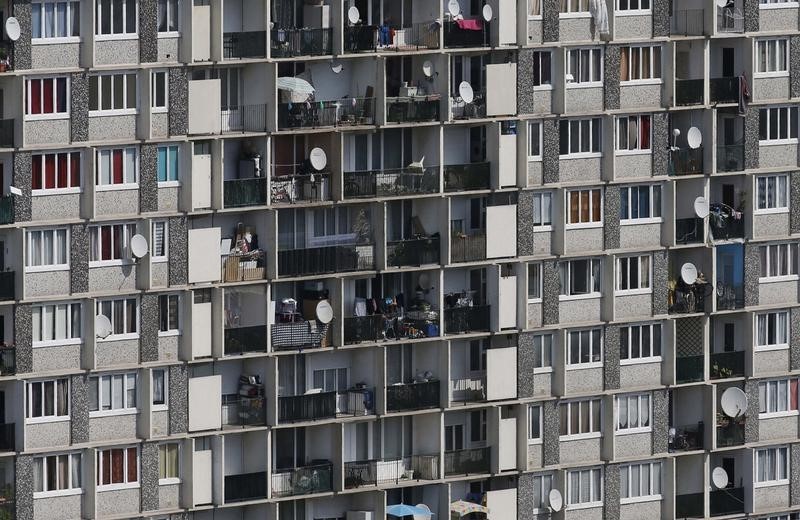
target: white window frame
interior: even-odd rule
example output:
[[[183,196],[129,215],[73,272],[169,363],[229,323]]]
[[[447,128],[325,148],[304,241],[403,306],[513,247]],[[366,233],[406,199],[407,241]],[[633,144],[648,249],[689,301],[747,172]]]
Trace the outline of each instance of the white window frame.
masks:
[[[542,474],[535,474],[533,477],[533,487],[534,489],[538,488],[538,494],[540,498],[540,504],[534,503],[533,512],[535,514],[549,512],[549,509],[547,505],[549,501],[549,491],[553,489],[553,479],[554,475],[551,473],[544,473]],[[541,504],[542,507],[537,507]]]
[[[106,147],[96,149],[95,161],[94,182],[96,191],[108,191],[121,190],[138,189],[139,173],[139,149],[135,146],[124,146],[120,147]],[[108,152],[109,156],[109,165],[113,169],[113,153],[118,150],[123,154],[122,168],[123,166],[123,182],[118,184],[112,183],[101,183],[102,178],[100,169],[102,165],[101,156]],[[133,181],[131,182],[125,158],[129,150],[133,150],[134,164],[134,170],[132,174]],[[113,171],[109,171],[109,178],[113,180]]]
[[[152,411],[165,411],[169,409],[169,370],[165,367],[158,368],[154,368],[151,372],[151,394],[150,398],[151,404]],[[163,373],[164,383],[163,382],[164,392],[163,390],[164,398],[164,403],[154,403],[154,396],[152,390],[155,386],[152,382],[154,379],[155,372],[159,372]]]
[[[603,274],[602,258],[593,258],[575,258],[563,261],[559,263],[559,277],[563,279],[565,287],[560,287],[560,291],[559,300],[562,301],[595,298],[602,296],[603,286],[602,280]],[[587,261],[588,275],[588,283],[592,290],[586,293],[580,293],[572,294],[570,289],[571,285],[571,280],[574,262]],[[599,263],[597,270],[599,275],[595,278],[594,273],[595,269],[594,264]],[[566,273],[562,276],[561,269],[566,269]],[[598,290],[594,290],[597,285]]]
[[[553,85],[555,72],[554,53],[553,49],[537,49],[532,52],[539,55],[538,59],[539,77],[541,82],[543,68],[541,56],[548,53],[550,62],[549,73],[549,83],[542,83],[538,85],[534,84],[533,86],[533,90],[543,91],[546,90],[553,90]],[[537,63],[534,58],[534,63]],[[539,19],[541,19],[540,15]]]
[[[590,117],[588,118],[583,118],[563,119],[559,121],[559,137],[561,134],[561,126],[564,122],[568,125],[567,136],[567,154],[561,154],[561,143],[559,143],[559,159],[602,158],[603,150],[603,126],[601,118],[597,117]],[[581,126],[588,123],[589,131],[589,141],[588,150],[584,151],[581,149],[583,146]],[[572,152],[573,138],[573,129],[577,129],[578,151]],[[594,151],[595,145],[593,136],[595,123],[599,126],[598,135],[597,151]]]
[[[757,488],[781,485],[788,485],[791,473],[791,462],[789,454],[789,450],[787,446],[775,446],[769,447],[759,448],[753,451],[753,487]],[[774,475],[770,475],[764,480],[760,480],[760,473],[759,462],[762,456],[769,456],[770,453],[774,453],[776,466],[771,470],[774,470]],[[783,478],[778,474],[782,462],[785,467]]]
[[[157,147],[157,152],[163,148],[167,148],[167,157],[169,158],[170,150],[175,149],[178,165],[175,180],[168,180],[164,181],[158,180],[158,185],[160,188],[175,187],[181,187],[181,177],[180,173],[181,163],[181,147],[177,144],[173,143],[171,144],[164,144]],[[169,177],[169,159],[166,167]]]
[[[153,69],[150,74],[151,100],[151,113],[167,113],[169,105],[169,78],[167,69]],[[163,95],[164,101],[163,105],[157,104],[157,99],[158,83],[157,79],[159,76],[163,77]]]
[[[73,452],[60,452],[48,453],[34,457],[33,464],[33,471],[37,472],[37,460],[40,465],[41,473],[39,476],[43,488],[45,487],[48,479],[48,468],[47,459],[53,457],[67,457],[67,480],[66,487],[59,489],[51,490],[33,491],[33,499],[67,496],[83,494],[82,452]],[[72,482],[73,468],[76,458],[78,466],[78,483]],[[58,471],[56,471],[56,478],[59,478]]]
[[[784,77],[789,75],[790,63],[790,42],[789,38],[783,37],[756,38],[753,43],[753,60],[752,69],[754,78],[773,77]],[[783,57],[785,62],[782,65],[777,63],[777,58],[772,55],[777,52],[779,46],[785,46]],[[766,51],[767,70],[759,70],[761,65],[760,57],[762,46]],[[776,61],[776,66],[775,70],[768,70],[773,57]]]
[[[636,394],[623,394],[615,396],[615,407],[614,411],[615,429],[616,435],[626,435],[633,434],[648,433],[652,431],[652,395],[649,393],[638,393]],[[621,403],[624,399],[626,403],[626,409],[628,416],[628,425],[624,427],[620,425],[620,419]],[[635,415],[637,422],[637,426],[632,427],[630,422],[632,406],[635,406]],[[642,420],[645,416],[646,413],[647,425],[642,427]]]
[[[92,404],[90,398],[89,403],[89,415],[91,417],[101,417],[127,415],[137,414],[140,401],[140,389],[139,374],[134,371],[128,371],[126,372],[113,372],[93,375],[89,377],[89,386],[97,384],[97,410],[91,410]],[[113,408],[114,396],[114,387],[113,382],[115,377],[122,377],[122,408]],[[103,409],[103,403],[105,395],[103,391],[103,381],[108,380],[108,387],[110,391],[108,398],[111,408],[107,409]],[[134,394],[134,403],[129,403],[128,395],[129,389],[129,376],[133,376]]]
[[[604,498],[603,479],[603,466],[594,466],[596,467],[578,468],[567,471],[566,478],[567,497],[566,500],[566,510],[573,510],[597,507],[602,507]],[[578,482],[582,481],[579,475],[585,472],[590,472],[590,476],[589,480],[590,486],[590,496],[597,499],[587,502],[571,502],[572,494],[572,473],[579,473]],[[594,490],[595,482],[599,482],[599,489]],[[595,472],[599,472],[599,478],[594,477]]]
[[[530,262],[527,264],[527,270],[528,282],[527,289],[528,287],[527,303],[531,304],[540,303],[542,299],[543,284],[542,280],[543,274],[543,264],[540,262]],[[535,288],[538,294],[531,296],[530,292],[532,274],[530,270],[538,271],[537,277],[539,278]]]
[[[89,226],[90,248],[96,249],[90,252],[90,256],[89,267],[116,266],[134,264],[134,259],[130,249],[130,240],[136,233],[136,224],[133,222],[110,222],[106,223]],[[122,241],[121,250],[122,258],[102,259],[98,259],[102,254],[103,246],[102,229],[110,227],[112,230],[110,234],[112,242],[109,246],[113,252],[114,247],[114,228],[119,226],[123,229],[121,235]],[[90,258],[94,256],[94,261]]]
[[[800,279],[800,270],[797,263],[800,262],[800,244],[797,242],[782,242],[780,243],[765,244],[759,246],[760,270],[759,283],[766,283],[788,281],[795,281]],[[778,259],[778,270],[781,271],[780,267],[785,267],[786,274],[776,274],[772,272],[772,260],[775,255]]]
[[[58,1],[52,0],[31,0],[31,6],[32,10],[31,17],[31,22],[33,25],[33,12],[37,5],[41,5],[41,14],[40,37],[33,37],[33,32],[31,29],[31,44],[36,45],[66,43],[75,43],[80,42],[82,29],[81,24],[80,2],[72,0],[62,0]],[[44,36],[45,32],[45,22],[46,18],[45,11],[45,4],[58,4],[60,3],[66,4],[66,21],[67,33],[71,32],[72,22],[75,16],[78,16],[79,31],[79,35],[69,36],[58,36],[48,37]],[[78,4],[78,13],[73,13],[73,4]],[[57,20],[57,7],[54,6],[54,20]]]
[[[759,313],[754,315],[754,328],[753,332],[754,336],[754,350],[759,351],[781,350],[788,349],[791,339],[791,328],[789,312],[786,309]],[[785,340],[775,343],[759,343],[759,323],[763,317],[766,321],[766,336],[769,338],[770,316],[774,314],[775,337],[779,338],[782,334]],[[783,332],[780,329],[782,324],[784,328]]]
[[[589,9],[590,0],[580,0],[578,11],[572,11],[572,2],[570,1],[566,2],[567,10],[562,12],[559,7],[559,16],[562,18],[584,18],[592,16]]]
[[[652,116],[649,114],[637,114],[633,115],[617,116],[615,119],[615,152],[617,156],[632,155],[650,155],[652,152]],[[643,117],[650,121],[648,140],[649,147],[645,148],[641,147],[641,142],[639,128],[641,127]],[[630,148],[630,124],[635,124],[637,139],[637,144],[636,148]],[[620,127],[624,120],[627,132],[624,137],[627,142],[625,147],[622,146],[623,133]]]
[[[792,8],[796,8],[800,6],[800,2],[793,0],[760,0],[759,5],[759,9],[775,9]],[[772,516],[770,518],[766,520],[772,520]]]
[[[625,8],[620,7],[622,0],[616,0],[615,4],[615,16],[635,16],[648,15],[652,13],[652,0],[625,0],[629,6]],[[630,5],[635,2],[637,3],[638,7],[632,9]],[[649,7],[641,7],[645,1]]]
[[[96,301],[96,308],[97,314],[102,314],[102,305],[107,302],[111,302],[111,312],[112,316],[108,318],[112,323],[112,333],[106,338],[97,338],[96,342],[114,341],[128,339],[139,339],[141,312],[139,299],[134,296],[132,297],[110,298],[100,299]],[[123,322],[127,322],[127,303],[131,300],[135,301],[136,310],[135,331],[116,334],[113,333],[114,325],[114,305],[123,304]]]
[[[32,380],[25,383],[25,424],[33,424],[69,421],[71,417],[71,383],[68,377],[59,377],[56,378]],[[41,385],[42,415],[36,416],[32,415],[33,411],[33,393],[31,389],[32,385]],[[58,399],[58,381],[63,381],[66,385],[66,401],[67,411],[66,415],[58,415],[59,404]],[[46,389],[48,384],[52,384],[53,394],[53,415],[45,415]]]
[[[659,84],[663,83],[662,45],[658,44],[651,45],[626,45],[628,61],[628,80],[620,80],[620,84],[625,85]],[[639,52],[639,69],[638,74],[639,78],[635,79],[630,79],[632,75],[633,59],[634,52]],[[647,74],[651,77],[645,78],[642,77],[644,72],[642,55],[645,53],[650,53],[649,70]],[[630,15],[630,13],[623,11],[622,16]],[[628,0],[628,2],[636,0]],[[655,49],[658,49],[657,54]]]
[[[542,361],[542,366],[534,367],[533,372],[534,374],[547,373],[553,373],[553,360],[554,352],[555,334],[551,332],[542,332],[533,335],[533,348],[539,350],[539,357]],[[545,358],[544,354],[546,350],[550,352],[547,357],[549,360],[549,364],[545,365],[544,362]]]
[[[159,337],[176,336],[182,334],[182,323],[181,300],[181,293],[167,293],[158,295],[159,301]],[[161,331],[161,304],[162,298],[167,298],[168,301],[174,298],[177,300],[176,307],[177,305],[177,328],[169,328],[165,331]]]
[[[49,228],[30,229],[26,231],[26,263],[25,272],[42,272],[70,270],[70,235],[69,228],[59,227]],[[58,255],[58,250],[63,246],[64,263],[56,263],[48,264],[40,263],[36,265],[31,265],[31,258],[33,247],[34,236],[43,237],[45,233],[52,233],[52,257],[55,261]],[[41,255],[40,261],[44,261],[45,254],[43,244],[40,244],[39,248]],[[58,233],[61,231],[65,232],[62,234]]]
[[[138,446],[113,446],[98,448],[96,451],[96,466],[100,468],[95,477],[95,481],[96,491],[107,491],[124,489],[139,488],[141,477],[141,453]],[[100,484],[99,482],[102,477],[102,472],[104,453],[117,449],[124,450],[123,459],[123,474],[125,481],[124,483]],[[135,449],[136,451],[137,481],[128,482],[128,449]]]
[[[633,323],[623,326],[620,330],[627,329],[627,358],[620,357],[620,365],[632,365],[646,363],[660,363],[662,359],[661,352],[662,348],[661,342],[662,326],[660,322],[654,322],[652,323]],[[649,348],[650,356],[644,356],[641,355],[645,341],[642,330],[646,328],[649,330],[649,335],[650,341]],[[632,333],[633,329],[639,329],[638,339],[639,347],[639,356],[633,357],[634,334]],[[654,356],[654,339],[658,334],[659,342],[659,354]],[[620,349],[623,345],[623,337],[621,333],[620,338]]]
[[[602,400],[598,396],[593,398],[586,398],[563,401],[558,405],[560,413],[567,413],[567,434],[561,434],[559,424],[559,440],[572,440],[598,438],[602,436],[604,428],[603,405]],[[580,406],[584,405],[589,407],[588,415],[590,424],[589,431],[585,432],[580,432],[580,428],[583,415],[579,410],[578,417],[579,425],[572,425],[571,419],[572,417],[571,409],[574,405]],[[593,431],[591,427],[594,406],[599,406],[599,431]],[[572,433],[573,426],[577,426],[578,433]]]
[[[602,327],[593,327],[584,329],[571,329],[566,332],[565,342],[566,344],[565,353],[565,370],[569,371],[596,368],[602,368],[604,360],[604,335]],[[574,362],[571,360],[572,354],[572,341],[575,334],[579,341],[579,359]],[[580,357],[585,348],[588,348],[589,358],[589,362],[581,362]],[[583,333],[587,333],[588,341],[588,345],[585,346],[582,341]],[[599,361],[593,361],[593,355],[595,348],[599,354]],[[594,345],[595,341],[595,336],[598,336],[597,332],[599,332],[599,345]]]
[[[66,194],[82,193],[84,180],[83,175],[84,164],[83,163],[83,154],[78,150],[54,150],[45,152],[35,153],[31,156],[32,164],[35,160],[40,162],[40,174],[42,178],[41,183],[42,189],[31,189],[31,196],[40,196]],[[51,155],[55,155],[55,175],[57,180],[59,172],[58,169],[59,165],[58,156],[63,155],[67,155],[67,180],[71,185],[72,173],[72,167],[71,154],[77,153],[79,157],[79,185],[59,188],[45,188],[45,175],[46,156]],[[31,168],[31,174],[33,177],[33,165]]]
[[[620,215],[620,225],[654,224],[663,222],[663,192],[661,184],[656,183],[654,184],[644,184],[626,185],[620,187],[620,197],[627,199],[628,216]],[[639,205],[639,197],[643,189],[649,191],[649,210],[650,216],[646,217],[632,217],[632,209],[634,206],[634,197],[637,209]],[[654,216],[657,212],[659,216]]]
[[[135,1],[134,30],[131,32],[128,27],[124,28],[123,32],[119,33],[112,32],[106,33],[102,33],[102,9],[101,2],[97,1],[94,6],[95,10],[95,18],[94,37],[95,41],[120,40],[129,40],[138,39],[139,4],[138,0],[118,0],[122,3],[123,14],[122,19],[123,26],[126,26],[127,2],[131,1]],[[113,28],[113,18],[114,20],[113,10],[114,6],[112,5],[111,25]],[[114,0],[110,1],[113,5]],[[157,20],[154,21],[157,25]]]
[[[41,340],[33,340],[32,344],[32,348],[59,346],[80,344],[83,340],[82,335],[82,327],[83,311],[81,302],[53,302],[51,303],[32,305],[32,323],[35,319],[34,314],[39,313],[39,338],[43,337],[43,333],[45,326],[44,315],[48,312],[46,309],[51,307],[50,313],[57,321],[59,320],[58,313],[59,309],[66,308],[66,314],[63,318],[67,337],[63,339]],[[77,337],[73,337],[72,320],[73,308],[77,308],[78,316],[78,326]],[[53,327],[54,332],[57,327]]]
[[[24,86],[26,94],[25,97],[24,121],[46,120],[59,119],[66,119],[70,118],[71,112],[71,82],[69,76],[62,76],[57,75],[53,76],[32,76],[25,79]],[[66,91],[65,108],[65,112],[57,112],[32,114],[32,97],[30,93],[30,81],[53,80],[53,101],[54,109],[57,105],[58,96],[57,87],[57,79],[65,79]],[[44,94],[44,89],[42,88],[42,97]]]
[[[526,0],[526,15],[528,20],[542,20],[542,0]],[[538,2],[539,8],[539,14],[531,14],[532,8],[532,2]]]
[[[592,46],[590,47],[571,47],[566,50],[564,63],[565,65],[564,75],[565,79],[565,88],[569,89],[580,88],[589,88],[602,87],[604,79],[604,50],[602,47]],[[572,81],[567,81],[566,77],[570,72],[574,52],[581,57],[581,51],[589,50],[589,78],[595,78],[595,72],[598,72],[598,79],[591,79],[587,81],[579,81],[574,76]],[[599,53],[599,71],[594,71],[594,53]],[[578,71],[582,67],[578,63]]]
[[[133,115],[138,114],[140,103],[140,97],[138,82],[138,77],[135,71],[117,71],[113,72],[96,73],[89,76],[89,83],[97,81],[97,98],[98,108],[89,110],[89,117],[128,115]],[[116,81],[115,76],[123,76],[122,86],[123,90],[122,98],[123,104],[127,104],[128,98],[128,77],[132,76],[134,80],[133,85],[136,90],[133,108],[125,106],[120,108],[115,108],[103,109],[103,88],[102,83],[105,81],[110,81],[110,90],[112,101],[116,98],[114,91]]]
[[[648,294],[652,293],[652,257],[649,253],[639,255],[625,255],[616,257],[615,282],[615,293],[618,295],[629,295]],[[634,264],[636,268],[638,287],[624,289],[620,288],[624,279],[629,281],[631,269]],[[645,287],[642,275],[646,271],[647,278]]]
[[[547,232],[552,231],[553,219],[553,206],[554,192],[550,191],[538,191],[533,193],[533,201],[534,213],[532,222],[533,224],[534,232]],[[549,210],[546,216],[543,207],[542,201],[546,198],[549,199],[548,206]],[[536,224],[537,219],[542,223]],[[537,216],[537,206],[539,215]]]
[[[662,500],[663,480],[662,465],[659,460],[654,462],[644,462],[627,464],[620,466],[620,504],[629,504]],[[641,478],[641,468],[645,466],[649,467],[649,481],[646,485],[648,494],[641,494],[638,496],[631,496],[632,486],[632,481],[631,474],[633,467],[639,467],[639,480],[640,486],[639,493],[641,493],[642,485],[645,485]],[[625,479],[627,483],[626,497],[623,496],[622,487],[622,472],[627,472],[627,478]],[[659,487],[657,494],[654,489],[656,480],[653,476],[658,475],[658,481]]]
[[[527,441],[528,445],[543,444],[543,422],[542,418],[543,412],[542,407],[542,403],[532,403],[527,406]],[[538,427],[538,437],[532,437],[534,424]]]
[[[181,483],[181,446],[179,442],[164,442],[158,444],[159,466],[159,485],[172,485]],[[175,469],[176,477],[166,477],[162,478],[160,475],[160,458],[162,449],[175,449],[177,452],[176,462],[177,466]]]
[[[176,24],[177,30],[173,31],[169,30],[163,31],[158,30],[158,15],[156,21],[158,33],[158,38],[172,37],[176,37],[180,36],[182,30],[181,15],[181,0],[164,0],[167,4],[171,1],[173,1],[178,5],[176,10],[178,19]],[[167,19],[167,23],[169,27],[169,20],[170,10],[168,4],[166,11]],[[160,7],[161,0],[156,3],[157,9]]]
[[[541,121],[528,121],[528,132],[527,155],[529,162],[542,161],[542,149],[543,145],[542,130],[542,126]],[[538,130],[538,135],[536,140],[536,144],[538,147],[538,154],[533,152],[534,142],[532,128],[537,126]]]
[[[790,144],[798,143],[798,108],[795,104],[794,106],[772,106],[759,108],[759,145],[764,146]],[[778,121],[777,126],[778,136],[770,135],[771,131],[771,119],[776,116]],[[767,132],[766,138],[762,138],[761,131],[762,119]],[[779,136],[784,129],[786,137]],[[784,124],[786,128],[782,128]]]
[[[163,262],[167,262],[169,258],[169,229],[168,220],[164,219],[152,220],[151,234],[152,232],[151,239],[152,245],[150,249],[152,250],[151,261],[155,263]],[[163,254],[159,255],[155,255],[156,249],[156,234],[155,230],[157,226],[163,226],[163,232],[162,236],[164,243],[162,249]]]
[[[602,188],[598,187],[590,187],[586,188],[580,188],[565,190],[564,211],[565,229],[595,228],[599,228],[603,227],[604,221],[604,193]],[[570,198],[572,194],[578,192],[578,216],[579,220],[583,201],[587,197],[589,220],[585,222],[570,222]],[[599,192],[599,220],[593,220],[594,208],[593,192]]]
[[[769,418],[795,416],[799,414],[798,409],[791,409],[792,397],[792,383],[797,381],[797,378],[782,378],[760,381],[758,382],[759,400],[759,418]],[[781,402],[779,389],[781,385],[785,385],[785,402]],[[761,404],[762,398],[765,404],[766,411],[761,412]],[[769,410],[774,406],[774,411]]]
[[[762,214],[785,213],[789,211],[791,200],[790,192],[791,188],[790,179],[787,174],[770,174],[768,175],[760,175],[754,176],[754,192],[756,195],[754,203],[754,214]],[[764,197],[767,206],[763,208],[759,207],[761,199],[761,180],[764,179],[764,185],[767,192]],[[769,187],[770,183],[774,183],[774,191],[775,195],[773,205],[770,205],[769,196]],[[781,184],[784,187],[781,193]]]

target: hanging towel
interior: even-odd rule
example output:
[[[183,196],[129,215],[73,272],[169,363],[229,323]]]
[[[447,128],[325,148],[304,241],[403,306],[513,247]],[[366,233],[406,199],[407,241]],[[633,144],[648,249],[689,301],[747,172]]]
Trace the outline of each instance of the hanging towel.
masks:
[[[745,114],[747,105],[750,100],[750,92],[746,74],[744,71],[739,77],[739,97],[738,110],[741,115]]]
[[[605,37],[609,36],[608,8],[607,10],[606,0],[590,0],[589,9],[594,20],[596,32],[600,34],[601,37]]]
[[[472,19],[462,19],[456,20],[456,23],[460,29],[464,30],[481,31],[483,28],[483,23],[482,19],[478,18]]]

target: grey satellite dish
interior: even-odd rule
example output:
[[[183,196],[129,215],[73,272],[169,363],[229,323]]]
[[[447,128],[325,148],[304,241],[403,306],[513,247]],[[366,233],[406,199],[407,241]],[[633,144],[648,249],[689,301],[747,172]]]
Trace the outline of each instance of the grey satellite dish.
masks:
[[[145,237],[140,234],[136,234],[131,237],[130,246],[131,252],[135,259],[140,259],[147,255],[149,251],[148,243]]]
[[[729,477],[725,469],[721,467],[715,467],[712,471],[712,482],[715,488],[720,489],[726,488],[729,482]]]
[[[426,59],[423,63],[422,68],[423,73],[426,78],[429,78],[433,76],[433,65],[431,61],[427,60]]]
[[[431,276],[427,273],[421,273],[418,279],[418,285],[424,290],[430,290],[432,287],[430,277]]]
[[[10,40],[16,41],[20,38],[21,32],[20,25],[16,17],[10,17],[6,20],[5,27],[6,33]]]
[[[492,7],[488,4],[484,4],[482,11],[482,16],[484,20],[484,21],[489,22],[492,20],[493,15],[493,11]]]
[[[448,11],[450,15],[454,17],[460,14],[461,9],[458,0],[449,0],[448,5]]]
[[[694,264],[690,263],[684,263],[681,268],[681,278],[686,284],[691,285],[695,283],[697,279],[697,270]]]
[[[700,196],[695,199],[694,204],[694,208],[696,215],[700,218],[704,218],[708,215],[710,211],[710,207],[708,202],[704,197]]]
[[[359,22],[360,18],[360,14],[359,9],[355,6],[353,6],[348,9],[348,19],[351,24],[355,24]]]
[[[726,390],[723,393],[720,400],[720,406],[723,412],[726,416],[734,418],[745,413],[747,408],[747,396],[742,390],[736,387],[731,387]]]
[[[473,102],[474,98],[474,92],[469,82],[462,81],[459,86],[459,94],[461,98],[464,102],[468,104]]]
[[[110,335],[112,331],[112,325],[108,317],[102,314],[100,314],[95,317],[95,333],[97,338],[104,339]]]
[[[310,151],[309,158],[310,163],[313,168],[317,171],[322,171],[326,167],[327,163],[327,158],[326,154],[322,148],[316,147]]]
[[[315,311],[316,317],[318,321],[324,324],[329,324],[333,319],[334,315],[332,307],[327,300],[323,300],[317,303]]]
[[[557,489],[551,489],[548,495],[548,502],[549,506],[554,512],[558,512],[562,510],[563,504],[563,498],[561,492]]]
[[[700,130],[696,127],[691,127],[687,133],[687,143],[690,149],[696,149],[700,147],[702,143],[702,134]]]

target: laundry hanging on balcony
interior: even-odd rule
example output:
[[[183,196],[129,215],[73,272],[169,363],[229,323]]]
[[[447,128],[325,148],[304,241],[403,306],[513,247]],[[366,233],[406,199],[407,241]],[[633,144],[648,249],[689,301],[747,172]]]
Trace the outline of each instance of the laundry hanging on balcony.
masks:
[[[608,37],[610,33],[609,29],[608,12],[607,6],[605,0],[590,0],[589,9],[590,13],[593,18],[596,32],[602,37],[604,38]]]
[[[751,99],[751,96],[748,82],[746,72],[743,71],[739,78],[739,91],[738,108],[739,114],[745,115],[746,110],[747,106]]]
[[[463,500],[458,500],[451,503],[450,508],[452,512],[456,513],[460,517],[473,513],[482,513],[487,514],[489,513],[489,509],[483,505]]]

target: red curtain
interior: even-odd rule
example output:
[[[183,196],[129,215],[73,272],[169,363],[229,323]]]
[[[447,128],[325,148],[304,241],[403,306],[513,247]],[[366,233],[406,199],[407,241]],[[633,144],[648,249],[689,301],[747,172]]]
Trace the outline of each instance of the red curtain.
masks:
[[[127,451],[128,466],[127,469],[127,482],[138,482],[137,452],[136,448],[128,448]]]
[[[798,410],[798,380],[794,379],[790,383],[790,410]]]
[[[56,158],[55,154],[45,154],[45,189],[52,189],[56,187],[56,174],[55,169],[56,163],[55,158]]]
[[[73,152],[70,156],[70,165],[71,187],[78,187],[81,185],[80,180],[80,152]]]
[[[41,80],[29,80],[31,114],[41,114]]]
[[[650,149],[650,126],[651,121],[649,116],[642,116],[640,120],[641,121],[640,128],[640,149]]]
[[[68,178],[68,153],[59,153],[57,156],[58,161],[57,188],[65,188],[69,187]]]
[[[32,155],[32,189],[37,190],[42,188],[41,167],[41,163],[42,155]]]
[[[124,449],[113,449],[111,450],[112,467],[111,482],[115,484],[120,483],[124,483]]]
[[[112,258],[111,251],[111,226],[101,226],[101,260],[109,260]]]
[[[112,184],[121,184],[124,182],[123,173],[123,150],[114,150],[112,154]]]
[[[43,113],[49,114],[54,112],[54,106],[53,101],[54,97],[53,86],[54,80],[50,79],[43,79],[42,82],[43,109]]]

